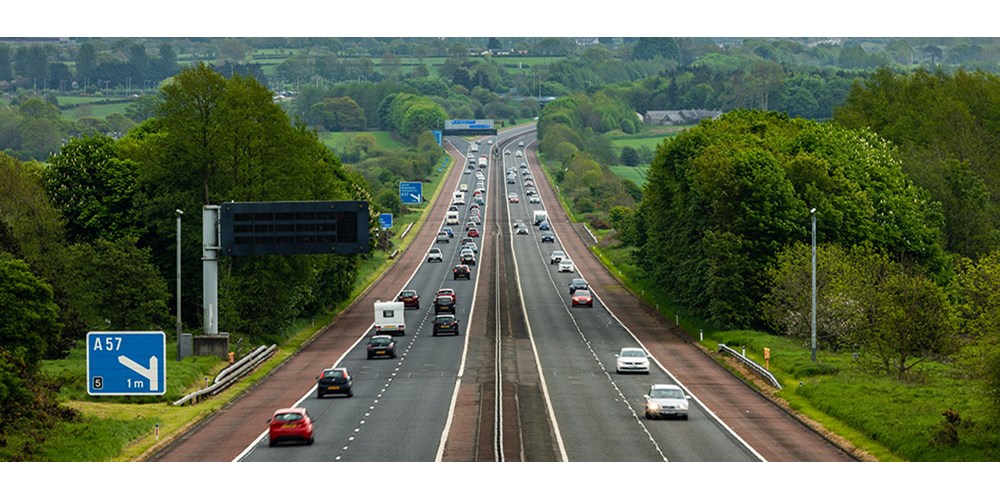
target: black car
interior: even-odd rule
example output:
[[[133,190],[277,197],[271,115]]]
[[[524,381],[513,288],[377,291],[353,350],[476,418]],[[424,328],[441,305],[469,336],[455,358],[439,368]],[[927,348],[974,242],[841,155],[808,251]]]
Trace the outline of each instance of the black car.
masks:
[[[392,358],[396,358],[396,346],[395,341],[392,336],[386,335],[375,335],[370,337],[367,344],[367,359],[372,359],[376,357],[385,356]]]
[[[463,253],[460,259],[460,263],[464,265],[476,265],[475,255],[471,250]]]
[[[453,272],[453,279],[457,280],[460,279],[471,279],[471,272],[469,266],[463,264],[459,264],[454,267]]]
[[[546,232],[542,234],[541,238],[541,242],[544,243],[554,243],[555,241],[554,235],[551,233]]]
[[[433,335],[435,336],[441,333],[451,332],[455,335],[459,335],[458,320],[454,314],[442,314],[437,316],[434,318],[433,329]]]
[[[351,378],[346,368],[332,368],[328,369],[324,369],[322,373],[317,379],[317,397],[322,398],[328,394],[343,394],[347,397],[353,396],[353,392],[351,384]]]
[[[435,298],[435,313],[455,313],[455,300],[450,296],[444,295],[440,295]]]
[[[585,279],[581,278],[575,278],[570,281],[569,286],[569,292],[571,295],[577,290],[585,290],[589,289],[589,285]]]

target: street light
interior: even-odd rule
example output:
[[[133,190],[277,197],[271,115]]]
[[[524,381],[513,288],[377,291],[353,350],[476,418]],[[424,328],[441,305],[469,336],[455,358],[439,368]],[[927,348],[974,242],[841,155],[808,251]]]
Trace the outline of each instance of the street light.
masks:
[[[177,359],[179,362],[182,358],[181,351],[181,332],[182,328],[181,309],[181,218],[184,214],[182,210],[176,208],[175,212],[176,216],[176,314],[177,320],[176,324],[177,342]]]
[[[816,258],[817,254],[816,245],[816,208],[810,210],[812,226],[811,265],[812,271],[811,276],[811,359],[814,363],[817,359],[816,354],[817,347],[816,326]]]

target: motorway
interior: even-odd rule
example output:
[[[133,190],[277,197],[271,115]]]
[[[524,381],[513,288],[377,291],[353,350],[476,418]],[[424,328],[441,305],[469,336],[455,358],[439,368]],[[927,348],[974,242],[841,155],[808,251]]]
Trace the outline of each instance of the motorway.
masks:
[[[566,218],[536,160],[533,126],[500,133],[488,154],[487,138],[481,140],[481,152],[490,155],[477,264],[469,281],[451,279],[470,205],[460,206],[461,222],[451,243],[433,243],[452,193],[462,182],[475,187],[474,168],[466,169],[468,141],[449,137],[447,148],[457,160],[419,235],[386,276],[296,355],[245,395],[150,458],[162,461],[364,462],[503,461],[640,462],[851,461],[853,457],[788,415],[716,364],[621,287],[586,249],[586,241]],[[366,360],[364,339],[370,334],[374,301],[392,300],[401,289],[415,289],[421,297],[421,309],[406,311],[407,335],[397,337],[398,358]],[[317,422],[315,444],[267,446],[265,422],[274,408],[303,405]],[[689,420],[645,420],[643,396],[651,383],[681,384],[693,398]],[[445,286],[456,291],[460,336],[431,336],[434,292]],[[315,398],[315,376],[327,366],[346,366],[354,377],[354,397]],[[615,354],[625,346],[641,346],[654,356],[650,374],[615,374]],[[528,234],[515,234],[512,221],[522,219],[530,224],[532,210],[548,210],[557,242],[541,244],[538,226],[529,225]],[[572,277],[586,277],[596,295],[594,308],[571,308],[567,284]],[[504,182],[504,167],[528,163],[542,202],[528,203],[519,169],[514,185]],[[578,266],[574,273],[559,273],[549,261],[550,251],[563,248]],[[432,246],[445,253],[444,262],[426,262],[424,256]],[[507,203],[511,191],[520,194],[520,203]]]

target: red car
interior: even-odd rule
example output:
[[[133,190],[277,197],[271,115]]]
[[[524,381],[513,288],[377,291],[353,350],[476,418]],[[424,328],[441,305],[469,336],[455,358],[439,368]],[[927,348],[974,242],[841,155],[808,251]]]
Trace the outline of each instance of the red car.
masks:
[[[419,296],[415,290],[402,290],[398,296],[397,296],[396,300],[404,303],[404,308],[410,308],[419,309]]]
[[[469,237],[476,238],[480,237],[480,234],[477,228],[471,228],[468,232],[467,234]]]
[[[580,306],[589,307],[593,307],[593,299],[591,294],[589,290],[585,289],[578,289],[573,292],[572,299],[572,306],[575,307]]]
[[[313,427],[313,423],[311,419],[304,408],[283,408],[275,411],[271,419],[268,420],[269,426],[269,446],[275,446],[278,442],[287,441],[298,441],[310,445],[314,443]]]
[[[457,297],[455,292],[454,289],[448,288],[443,288],[438,291],[436,295],[438,296],[445,295],[450,296],[453,300],[457,300]]]
[[[513,194],[509,196],[509,202],[512,203],[518,203],[519,201],[519,197],[515,194]]]

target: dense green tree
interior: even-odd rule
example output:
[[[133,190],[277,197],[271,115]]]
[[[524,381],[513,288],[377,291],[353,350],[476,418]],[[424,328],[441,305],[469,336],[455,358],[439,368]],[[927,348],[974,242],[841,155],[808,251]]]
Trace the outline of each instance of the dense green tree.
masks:
[[[96,50],[92,42],[87,41],[81,44],[77,53],[75,64],[76,75],[78,83],[83,86],[89,83],[96,83],[97,78],[97,55]]]
[[[324,128],[330,131],[356,131],[365,129],[367,122],[363,109],[350,97],[340,97],[336,98],[329,98],[314,105],[312,115],[319,117]]]
[[[632,58],[639,60],[647,60],[658,56],[667,59],[677,60],[679,56],[679,52],[675,39],[669,38],[642,37],[638,41],[632,49]]]
[[[202,64],[181,71],[163,89],[164,101],[152,123],[138,127],[125,140],[124,150],[139,163],[140,214],[148,233],[143,240],[161,271],[173,268],[174,250],[170,244],[175,236],[174,209],[191,214],[197,213],[203,205],[232,201],[319,200],[370,199],[362,178],[346,169],[305,125],[292,126],[287,115],[272,100],[272,92],[251,77],[234,76],[228,80]],[[331,301],[317,306],[317,301],[346,297],[345,287],[357,273],[358,258],[317,255],[225,259],[220,280],[220,317],[229,331],[240,331],[262,339],[281,335],[295,317],[317,307],[330,307]],[[200,247],[192,241],[182,248],[187,273],[194,275],[200,267]],[[200,234],[199,217],[184,217],[184,234]],[[200,285],[183,291],[193,305],[199,303]],[[183,317],[196,319],[198,311],[189,311]],[[338,279],[333,279],[333,269],[339,269]]]
[[[0,351],[9,355],[14,362],[25,366],[27,371],[31,372],[44,355],[47,342],[58,337],[62,326],[58,322],[58,308],[54,302],[52,288],[33,274],[26,263],[4,254],[0,253],[0,317],[5,319],[0,323]]]
[[[623,164],[629,166],[637,166],[641,164],[641,159],[638,150],[633,147],[629,146],[623,146],[620,155],[622,165]]]
[[[996,223],[1000,207],[995,200],[1000,199],[1000,169],[994,168],[1000,161],[1000,153],[994,146],[1000,139],[993,124],[1000,121],[1000,102],[994,97],[1000,94],[1000,78],[989,73],[959,71],[952,75],[919,71],[909,75],[898,75],[881,68],[865,81],[853,87],[845,105],[836,110],[835,117],[838,122],[852,128],[870,128],[899,146],[904,168],[911,179],[945,207],[947,249],[971,257],[988,253],[1000,245],[1000,226]],[[984,191],[990,195],[987,202]]]
[[[136,231],[138,222],[133,208],[138,172],[136,162],[120,159],[114,140],[104,135],[98,135],[79,139],[73,139],[51,158],[43,177],[46,191],[54,206],[59,209],[66,223],[67,235],[71,241],[95,241],[101,238],[118,238]]]
[[[128,47],[128,53],[127,57],[128,63],[133,67],[129,77],[134,80],[133,84],[137,87],[141,86],[141,81],[149,76],[150,70],[150,62],[144,43],[130,43]]]
[[[927,278],[900,272],[887,277],[879,288],[875,289],[870,297],[874,302],[875,315],[872,319],[872,325],[859,340],[863,350],[870,354],[882,372],[895,375],[901,379],[905,378],[911,369],[920,363],[950,354],[954,347],[955,320],[953,310],[943,290]]]
[[[647,240],[642,250],[643,262],[659,282],[672,283],[671,293],[677,301],[706,314],[722,326],[750,326],[763,316],[759,306],[770,285],[765,271],[773,266],[778,252],[792,242],[808,239],[809,208],[816,208],[821,242],[837,242],[846,247],[863,244],[912,261],[930,271],[941,272],[944,263],[940,240],[941,215],[936,205],[929,202],[924,192],[908,183],[890,146],[874,135],[764,112],[743,111],[728,113],[716,121],[702,123],[665,144],[651,165],[641,209]]]
[[[0,81],[10,81],[14,79],[14,74],[12,64],[12,53],[8,44],[0,44]]]

